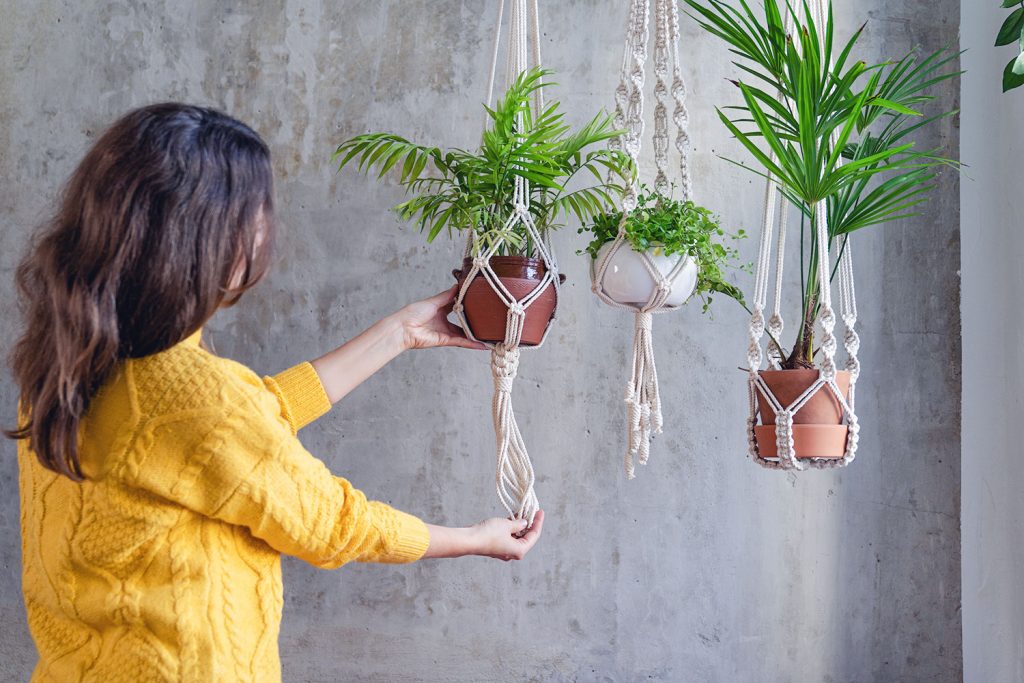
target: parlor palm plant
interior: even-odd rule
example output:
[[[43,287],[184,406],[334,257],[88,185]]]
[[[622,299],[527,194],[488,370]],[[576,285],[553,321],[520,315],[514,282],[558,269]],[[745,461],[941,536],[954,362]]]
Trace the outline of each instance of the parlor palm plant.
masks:
[[[600,144],[619,135],[610,116],[602,112],[574,131],[566,122],[557,100],[535,110],[549,72],[534,68],[519,75],[493,109],[486,107],[489,123],[476,150],[420,145],[392,133],[373,133],[356,136],[340,144],[335,153],[340,169],[352,163],[365,173],[375,170],[379,179],[392,172],[410,197],[393,208],[399,216],[416,224],[430,243],[441,234],[469,234],[472,256],[485,256],[491,275],[482,276],[471,258],[464,260],[462,269],[453,272],[460,282],[467,323],[476,339],[497,343],[507,338],[507,295],[518,301],[532,300],[525,312],[521,344],[540,344],[557,307],[557,292],[546,284],[553,279],[543,258],[545,251],[535,242],[573,217],[583,223],[608,210],[632,178],[633,164],[628,155]],[[517,201],[526,206],[537,232],[531,232],[514,210]],[[493,276],[501,282],[502,296],[492,281]]]
[[[431,242],[441,233],[474,232],[474,250],[481,252],[502,239],[501,253],[527,255],[533,250],[523,227],[504,228],[512,201],[515,177],[529,181],[529,210],[539,230],[559,229],[570,216],[584,223],[613,205],[622,192],[622,182],[632,174],[632,163],[627,154],[598,145],[618,135],[608,114],[600,113],[575,131],[566,123],[559,102],[552,101],[536,114],[532,107],[536,93],[552,85],[544,80],[550,71],[535,68],[520,75],[493,109],[486,107],[489,123],[476,150],[451,149],[417,144],[393,133],[373,133],[356,136],[340,144],[335,153],[340,169],[354,162],[363,173],[376,169],[378,179],[395,169],[401,186],[413,197],[393,207],[400,217],[414,222]],[[580,179],[591,182],[580,186]]]

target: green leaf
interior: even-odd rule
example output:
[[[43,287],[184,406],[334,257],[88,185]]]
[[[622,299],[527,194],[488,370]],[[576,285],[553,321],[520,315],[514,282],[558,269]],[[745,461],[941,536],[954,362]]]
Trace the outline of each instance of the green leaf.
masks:
[[[920,112],[916,111],[896,102],[879,97],[870,98],[868,105],[873,106],[879,106],[909,116],[923,116]]]
[[[1012,69],[1013,74],[1019,76],[1024,76],[1024,51],[1018,55],[1014,62]]]
[[[1001,7],[1006,8],[1015,7],[1021,5],[1021,0],[1003,0]]]
[[[1014,73],[1014,68],[1019,58],[1019,56],[1009,61],[1004,69],[1002,81],[1002,90],[1004,93],[1021,86],[1024,85],[1024,75]]]
[[[1019,40],[1024,23],[1024,7],[1019,7],[1010,14],[1004,21],[997,35],[995,46],[1002,46],[1007,45]]]

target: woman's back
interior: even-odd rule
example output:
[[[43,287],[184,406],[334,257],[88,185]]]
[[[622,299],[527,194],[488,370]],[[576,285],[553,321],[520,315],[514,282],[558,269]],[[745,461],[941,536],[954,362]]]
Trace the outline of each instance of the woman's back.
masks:
[[[338,507],[372,507],[357,490],[330,490],[345,481],[331,477],[319,462],[301,451],[293,431],[325,411],[330,405],[308,363],[266,381],[237,363],[216,357],[199,348],[197,335],[166,351],[124,363],[97,396],[82,426],[81,457],[85,480],[79,483],[44,468],[22,440],[20,448],[24,588],[29,624],[41,655],[33,680],[159,681],[170,680],[277,680],[280,676],[277,640],[282,604],[279,552],[252,530],[322,566],[334,566],[350,559],[412,559],[421,555],[428,538],[422,530],[416,547],[403,554],[355,524],[340,540],[331,528],[342,515]],[[423,524],[402,518],[411,529]]]

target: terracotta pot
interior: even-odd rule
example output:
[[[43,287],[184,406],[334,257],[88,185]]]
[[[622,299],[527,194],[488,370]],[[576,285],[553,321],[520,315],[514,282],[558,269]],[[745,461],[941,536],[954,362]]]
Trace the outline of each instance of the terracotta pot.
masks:
[[[840,459],[844,456],[849,427],[842,425],[824,425],[804,424],[793,426],[794,446],[796,457],[801,459],[816,458]],[[765,426],[757,425],[755,429],[755,435],[760,455],[765,458],[777,457],[776,429],[774,425]]]
[[[484,342],[496,343],[504,341],[508,308],[481,273],[470,284],[463,301],[465,315],[475,337]],[[517,300],[521,300],[532,292],[540,283],[547,271],[546,265],[542,260],[523,256],[492,256],[489,263],[502,283]],[[553,287],[549,284],[537,300],[527,306],[521,342],[522,346],[536,346],[543,338],[545,332],[553,317],[557,304],[557,296]],[[468,258],[463,261],[462,270],[454,270],[453,274],[461,285],[472,266],[472,260]],[[560,274],[560,283],[565,281],[565,276]]]
[[[603,283],[604,291],[615,301],[622,304],[646,304],[655,290],[656,284],[642,259],[642,255],[631,248],[628,244],[621,245],[608,264]],[[648,253],[657,269],[663,276],[667,276],[681,259],[687,259],[686,264],[673,282],[672,291],[666,301],[666,305],[677,306],[685,302],[692,293],[696,285],[698,274],[698,267],[694,259],[688,255],[678,254],[668,256],[658,253],[658,249],[649,249]],[[595,260],[593,272],[596,276],[596,269],[612,246],[614,242],[608,242],[601,247]]]
[[[844,456],[848,427],[842,424],[842,408],[838,400],[830,390],[822,387],[794,416],[794,444],[797,458],[840,458]],[[811,369],[761,371],[760,375],[778,400],[783,406],[793,403],[818,377],[820,371]],[[762,425],[754,427],[759,451],[763,457],[777,457],[775,421],[775,413],[765,398],[757,391]],[[848,371],[837,371],[836,382],[845,397],[849,396],[850,376]]]

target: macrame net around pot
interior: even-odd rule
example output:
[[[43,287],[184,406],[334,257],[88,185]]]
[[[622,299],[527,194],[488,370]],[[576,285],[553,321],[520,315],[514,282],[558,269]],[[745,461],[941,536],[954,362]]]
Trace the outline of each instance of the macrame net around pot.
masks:
[[[749,415],[747,425],[749,457],[765,468],[786,470],[827,469],[845,466],[855,459],[859,437],[859,424],[854,410],[856,383],[861,369],[857,356],[860,342],[856,332],[857,312],[853,275],[852,246],[848,237],[840,250],[836,271],[840,297],[840,316],[844,325],[843,343],[847,356],[843,371],[836,366],[835,313],[832,304],[827,205],[823,200],[815,206],[815,233],[820,255],[818,260],[819,308],[816,324],[819,329],[821,360],[819,370],[781,370],[781,351],[774,343],[768,346],[766,367],[762,341],[766,331],[777,341],[785,328],[781,312],[781,294],[785,251],[788,201],[781,196],[775,179],[769,176],[766,185],[763,229],[760,238],[751,321],[749,325],[748,368]],[[812,0],[809,8],[816,23],[823,25],[827,10],[826,0]],[[774,259],[774,310],[765,321],[769,278]],[[794,32],[796,18],[787,14],[787,33]]]
[[[663,424],[662,406],[653,349],[652,320],[654,314],[677,309],[693,294],[699,268],[691,256],[680,254],[668,257],[633,250],[626,237],[626,221],[637,204],[638,180],[628,184],[623,201],[622,220],[616,239],[603,247],[591,264],[592,289],[601,300],[612,306],[633,311],[635,316],[632,370],[626,391],[628,442],[625,458],[625,469],[628,479],[635,477],[635,463],[645,464],[648,460],[652,435],[661,432]],[[679,155],[678,186],[684,201],[691,199],[692,187],[688,164],[688,117],[679,54],[679,21],[675,0],[654,0],[654,53],[655,97],[653,146],[657,172],[654,185],[659,194],[667,195],[670,189],[669,175],[670,105],[675,148]],[[651,0],[631,0],[620,80],[615,95],[615,125],[626,133],[611,144],[629,155],[638,169],[644,126],[644,97]],[[628,277],[628,271],[643,268],[650,279],[640,296],[627,294],[616,278]]]
[[[542,346],[557,308],[560,277],[547,230],[538,229],[530,212],[530,187],[527,180],[517,175],[501,234],[516,230],[524,233],[531,252],[526,259],[502,256],[505,239],[496,239],[478,253],[472,232],[468,237],[461,271],[455,271],[459,286],[453,312],[469,338],[486,344],[491,350],[491,366],[494,383],[492,410],[497,450],[496,488],[499,499],[511,517],[527,519],[531,526],[539,506],[534,489],[535,476],[532,464],[512,407],[512,387],[518,371],[521,350]],[[530,68],[530,46],[534,66],[540,67],[539,20],[536,0],[510,0],[508,52],[506,67],[507,85]],[[492,57],[487,102],[491,104],[505,6],[508,0],[501,0]],[[538,89],[534,102],[535,112],[544,109],[542,93]]]

